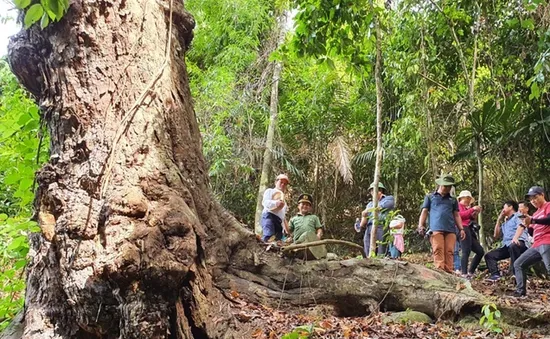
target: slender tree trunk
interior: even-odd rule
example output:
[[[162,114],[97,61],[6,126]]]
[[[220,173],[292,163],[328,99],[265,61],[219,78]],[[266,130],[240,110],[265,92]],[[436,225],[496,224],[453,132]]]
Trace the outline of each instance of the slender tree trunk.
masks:
[[[475,145],[476,149],[477,160],[478,172],[478,205],[483,207],[483,198],[484,190],[483,192],[484,184],[484,159],[479,141],[476,141]],[[480,226],[480,243],[486,252],[488,250],[486,238],[484,231],[482,213],[480,212],[478,216],[478,223]]]
[[[376,256],[376,231],[378,224],[378,185],[380,180],[380,176],[382,161],[382,108],[383,102],[381,72],[381,39],[382,39],[379,19],[377,15],[375,20],[376,38],[376,51],[375,74],[376,96],[376,124],[377,138],[376,157],[374,177],[373,200],[373,205],[374,209],[373,214],[373,221],[370,238],[370,250],[369,257],[373,257]]]
[[[395,206],[398,206],[399,187],[399,183],[400,165],[396,166],[395,171],[394,185],[392,194],[394,197]]]
[[[274,61],[270,102],[270,117],[268,129],[266,137],[266,141],[262,164],[262,168],[260,182],[257,199],[254,230],[257,235],[262,235],[262,228],[260,224],[260,221],[263,209],[262,203],[264,191],[267,189],[271,174],[273,155],[273,147],[275,135],[275,130],[277,125],[278,111],[278,100],[279,82],[282,69],[282,63],[279,61]],[[278,37],[276,46],[278,46],[284,41],[285,31],[284,26],[286,19],[286,14],[284,14],[279,18],[278,29]]]

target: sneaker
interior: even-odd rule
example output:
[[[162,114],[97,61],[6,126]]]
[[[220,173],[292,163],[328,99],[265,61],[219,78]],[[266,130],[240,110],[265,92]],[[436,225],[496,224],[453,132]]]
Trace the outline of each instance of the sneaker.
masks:
[[[495,282],[501,279],[501,276],[497,273],[498,274],[493,274],[486,280],[490,281]]]
[[[459,276],[462,274],[460,269],[458,269],[454,271],[455,274]]]

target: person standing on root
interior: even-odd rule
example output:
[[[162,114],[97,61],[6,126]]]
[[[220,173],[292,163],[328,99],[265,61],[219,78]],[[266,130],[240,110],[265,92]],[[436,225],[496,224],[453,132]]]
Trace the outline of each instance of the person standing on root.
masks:
[[[425,226],[426,220],[430,215],[429,222],[430,230],[433,232],[430,240],[433,252],[434,266],[449,273],[453,273],[453,259],[456,240],[456,226],[459,230],[461,239],[465,239],[465,234],[460,217],[458,203],[456,199],[450,195],[451,190],[455,183],[454,178],[448,174],[442,176],[435,181],[438,186],[437,191],[431,193],[426,196],[423,203],[418,225],[418,231],[422,236],[425,232]]]
[[[534,241],[532,246],[523,253],[514,263],[514,269],[516,281],[516,290],[513,296],[520,297],[526,295],[526,270],[532,265],[542,260],[548,272],[550,272],[550,227],[537,222],[540,219],[545,219],[550,217],[550,202],[546,202],[545,191],[541,186],[532,186],[529,190],[526,196],[532,205],[537,209],[532,217],[526,216],[524,220],[524,224],[520,224],[512,241],[514,243],[520,245],[520,239],[525,227],[533,228],[533,237]]]
[[[461,242],[462,253],[461,256],[461,269],[462,275],[468,278],[472,276],[484,255],[484,251],[479,242],[476,231],[473,229],[476,225],[475,221],[481,210],[481,206],[472,206],[474,202],[471,192],[467,190],[462,190],[458,196],[459,208],[459,213],[463,227],[465,231],[465,237]],[[468,271],[468,265],[470,254],[473,251],[475,255],[471,263]]]
[[[275,188],[266,189],[264,193],[262,203],[263,207],[262,217],[260,221],[262,228],[262,241],[266,242],[269,241],[272,236],[274,240],[281,240],[283,235],[283,227],[286,233],[289,233],[288,227],[288,223],[286,219],[287,206],[284,195],[289,184],[289,179],[287,175],[283,174],[279,174],[276,179],[275,184]]]
[[[395,201],[393,196],[385,194],[386,190],[385,186],[379,181],[378,198],[378,207],[380,211],[378,215],[378,224],[376,227],[377,253],[380,256],[385,256],[387,247],[384,243],[384,225],[385,219],[389,211],[393,210],[395,206]],[[364,245],[365,255],[369,256],[370,250],[370,238],[373,225],[373,201],[370,201],[367,205],[365,210],[362,213],[362,217],[360,223],[360,228],[363,229],[366,227],[366,231],[364,237]],[[369,193],[372,197],[374,190],[374,182],[369,187]]]
[[[527,231],[522,226],[522,231],[518,240],[519,244],[512,243],[512,241],[522,220],[525,215],[518,211],[518,203],[511,200],[505,202],[495,225],[494,234],[494,238],[497,239],[502,235],[502,246],[489,252],[485,256],[485,260],[490,274],[489,281],[498,281],[501,277],[498,268],[498,261],[511,258],[510,272],[514,274],[513,266],[517,258],[529,247]]]

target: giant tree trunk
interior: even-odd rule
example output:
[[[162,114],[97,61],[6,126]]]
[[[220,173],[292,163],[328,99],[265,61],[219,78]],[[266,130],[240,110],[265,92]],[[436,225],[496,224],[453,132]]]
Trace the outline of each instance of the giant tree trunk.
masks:
[[[74,1],[63,21],[43,30],[35,27],[16,36],[10,44],[9,60],[14,72],[39,103],[51,135],[51,158],[37,175],[38,188],[35,207],[42,232],[31,237],[31,257],[27,272],[24,330],[24,338],[195,338],[242,337],[241,328],[234,325],[225,291],[231,289],[267,304],[315,303],[332,305],[344,315],[351,305],[362,306],[355,313],[367,313],[381,307],[388,309],[420,309],[434,316],[459,314],[463,309],[476,306],[476,292],[456,292],[457,278],[414,265],[403,266],[376,260],[294,265],[260,247],[252,233],[236,222],[210,195],[199,131],[192,105],[183,55],[192,39],[193,20],[180,2],[152,2],[144,0],[120,0],[111,2]],[[309,272],[311,278],[304,290],[298,288],[298,278]],[[294,296],[310,292],[315,298],[298,298]]]
[[[75,1],[62,21],[43,30],[34,27],[17,35],[10,44],[9,60],[14,73],[37,99],[51,136],[51,159],[37,174],[38,189],[35,204],[42,233],[32,238],[26,293],[25,338],[116,337],[202,337],[210,335],[213,327],[208,316],[208,299],[211,295],[212,285],[206,262],[227,262],[228,248],[221,242],[209,242],[223,235],[220,209],[210,197],[204,159],[201,152],[201,140],[191,101],[183,54],[191,41],[194,22],[180,1],[163,1],[122,0],[110,2]],[[204,249],[208,242],[210,256],[205,256]]]

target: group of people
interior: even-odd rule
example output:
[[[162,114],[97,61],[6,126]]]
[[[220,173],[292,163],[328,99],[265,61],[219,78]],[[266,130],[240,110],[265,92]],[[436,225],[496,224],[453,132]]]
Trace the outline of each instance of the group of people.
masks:
[[[298,199],[298,213],[287,222],[286,217],[288,206],[285,200],[285,194],[290,181],[287,175],[281,174],[276,177],[275,188],[269,188],[265,190],[262,201],[263,209],[260,223],[262,227],[262,241],[267,242],[273,240],[281,240],[284,233],[292,237],[293,243],[300,243],[316,239],[321,240],[323,233],[323,228],[318,217],[312,212],[313,197],[309,194],[301,194]]]
[[[505,202],[497,220],[494,231],[494,238],[502,237],[502,245],[486,254],[480,245],[474,228],[477,215],[482,209],[478,206],[473,206],[474,200],[469,191],[462,191],[456,199],[451,195],[451,191],[455,184],[454,178],[450,175],[443,175],[435,181],[438,186],[436,191],[429,194],[425,197],[418,225],[418,231],[422,234],[426,233],[425,224],[429,216],[429,231],[435,267],[451,273],[455,267],[455,255],[457,243],[457,233],[461,240],[462,256],[460,263],[460,272],[467,277],[473,274],[484,256],[490,275],[489,279],[495,281],[501,278],[498,266],[498,261],[510,258],[511,264],[510,273],[514,275],[516,280],[515,296],[526,296],[526,269],[537,262],[542,261],[550,273],[550,226],[550,202],[546,201],[544,188],[537,186],[531,187],[525,196],[536,210],[532,216],[528,215],[529,207],[527,202],[516,202],[512,200]],[[475,254],[468,268],[469,256],[472,250]],[[528,229],[532,230],[532,244]]]
[[[516,296],[524,296],[526,292],[526,269],[542,260],[550,273],[550,202],[546,201],[544,188],[537,186],[531,187],[526,195],[526,201],[517,202],[512,200],[505,201],[494,228],[494,239],[502,238],[501,246],[485,254],[478,238],[476,221],[482,207],[475,205],[475,200],[470,192],[466,190],[460,192],[457,198],[450,194],[456,183],[452,175],[443,175],[435,181],[437,189],[425,196],[422,206],[417,230],[421,235],[429,234],[435,268],[451,273],[455,272],[467,278],[472,276],[484,257],[490,274],[489,280],[498,281],[501,277],[497,261],[511,259],[510,272],[516,279]],[[269,188],[264,192],[261,224],[263,233],[262,241],[279,240],[283,238],[283,232],[292,237],[294,243],[300,243],[322,238],[323,228],[318,217],[312,213],[313,196],[301,193],[298,200],[298,213],[287,222],[285,217],[288,207],[284,199],[284,194],[291,180],[284,173],[276,177],[275,188]],[[365,229],[364,248],[366,255],[370,253],[372,227],[376,228],[376,251],[378,255],[385,256],[387,251],[387,239],[384,225],[388,225],[391,238],[389,242],[391,258],[399,258],[404,251],[403,235],[405,227],[405,219],[400,215],[393,215],[395,200],[393,196],[387,195],[385,186],[379,182],[377,191],[378,211],[378,223],[374,225],[373,219],[374,209],[373,202],[369,202],[354,226],[357,233]],[[374,183],[369,186],[369,193],[374,197]],[[529,216],[529,203],[537,210]],[[475,253],[473,259],[469,260],[471,252]],[[424,226],[428,222],[429,230]]]

